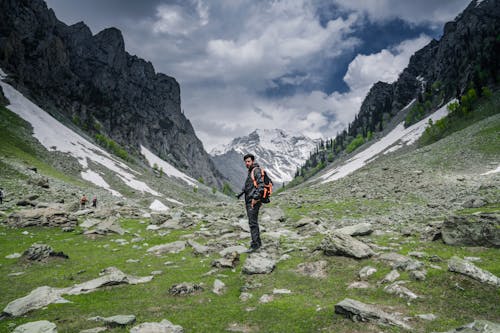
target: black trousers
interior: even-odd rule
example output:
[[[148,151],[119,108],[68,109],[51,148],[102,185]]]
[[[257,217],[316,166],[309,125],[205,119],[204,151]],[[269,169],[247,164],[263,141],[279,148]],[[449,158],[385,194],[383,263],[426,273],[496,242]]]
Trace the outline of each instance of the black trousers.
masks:
[[[251,201],[246,203],[246,209],[249,223],[251,238],[252,238],[251,245],[249,245],[253,248],[257,248],[261,246],[262,245],[260,237],[260,232],[258,222],[258,215],[261,204],[260,202],[256,203],[252,209],[251,205]]]

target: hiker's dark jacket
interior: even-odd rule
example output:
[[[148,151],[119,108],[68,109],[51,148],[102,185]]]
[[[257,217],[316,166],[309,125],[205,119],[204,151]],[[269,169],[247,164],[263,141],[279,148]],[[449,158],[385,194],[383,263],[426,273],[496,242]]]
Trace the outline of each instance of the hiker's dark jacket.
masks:
[[[261,168],[257,163],[253,163],[253,169],[249,169],[245,183],[242,190],[245,194],[245,202],[249,202],[253,199],[260,200],[262,195],[264,191],[264,180],[262,179]],[[251,177],[251,172],[253,172],[257,183],[257,189],[254,185],[253,181]]]

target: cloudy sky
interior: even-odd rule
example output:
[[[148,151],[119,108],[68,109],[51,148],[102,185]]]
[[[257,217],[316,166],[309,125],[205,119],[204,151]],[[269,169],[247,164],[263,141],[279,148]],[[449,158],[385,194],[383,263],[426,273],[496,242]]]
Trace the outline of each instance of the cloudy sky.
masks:
[[[84,21],[94,34],[112,25],[123,32],[127,51],[152,62],[156,70],[175,77],[181,85],[182,107],[208,152],[217,145],[229,142],[232,138],[248,134],[256,128],[279,128],[302,133],[314,138],[333,136],[353,119],[371,85],[378,81],[393,82],[408,63],[410,56],[433,38],[439,39],[445,22],[454,19],[468,4],[469,0],[300,0],[141,0],[45,0],[60,20],[68,24]]]

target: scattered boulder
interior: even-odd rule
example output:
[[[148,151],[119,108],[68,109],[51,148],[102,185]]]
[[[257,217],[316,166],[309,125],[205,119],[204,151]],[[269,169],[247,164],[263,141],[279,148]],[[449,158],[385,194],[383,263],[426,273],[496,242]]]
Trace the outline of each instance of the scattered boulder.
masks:
[[[365,281],[357,281],[350,283],[347,288],[348,289],[367,289],[371,287],[369,283]]]
[[[97,333],[104,332],[108,330],[107,327],[96,327],[94,328],[82,330],[78,333]]]
[[[87,230],[83,233],[86,235],[94,234],[101,235],[106,235],[110,233],[115,233],[120,235],[124,235],[125,234],[125,230],[121,228],[118,221],[116,217],[110,217],[105,220],[106,221],[101,221],[93,226],[93,229]]]
[[[239,245],[235,246],[232,246],[225,248],[219,252],[219,255],[223,257],[224,257],[229,253],[236,252],[239,254],[241,254],[246,253],[247,249],[246,247]]]
[[[500,278],[499,278],[491,273],[476,266],[472,263],[454,256],[448,262],[448,267],[449,271],[459,273],[467,276],[478,281],[497,287],[500,287]]]
[[[500,248],[500,214],[493,214],[482,213],[480,214],[476,214],[459,216],[453,215],[445,219],[442,228],[442,237],[444,242],[449,245],[470,246],[482,246]]]
[[[136,284],[148,282],[152,280],[153,276],[137,277],[127,275],[114,267],[110,267],[102,271],[101,277],[66,288],[54,288],[46,286],[39,287],[35,289],[26,296],[15,300],[9,303],[3,310],[3,314],[8,316],[17,317],[23,315],[28,312],[33,310],[38,309],[53,303],[68,303],[68,301],[61,296],[64,295],[78,295],[92,292],[102,287],[123,284]]]
[[[264,304],[272,302],[274,300],[274,296],[272,295],[267,294],[263,294],[259,300],[259,303]]]
[[[215,294],[219,295],[223,295],[224,294],[226,289],[226,285],[221,281],[218,279],[217,278],[214,282],[213,288],[212,290]]]
[[[420,281],[424,281],[425,280],[427,275],[427,271],[424,269],[420,270],[413,270],[409,272],[409,275],[412,280]]]
[[[238,252],[228,252],[230,253],[226,253],[224,257],[222,258],[217,259],[212,262],[212,266],[214,267],[221,268],[235,268],[239,262],[239,260],[240,256]]]
[[[441,229],[443,224],[443,221],[433,221],[424,226],[420,234],[420,238],[425,241],[435,241],[441,239],[442,237]]]
[[[410,330],[412,328],[394,315],[387,313],[373,305],[367,304],[351,299],[346,298],[335,305],[335,313],[343,315],[356,322],[373,322],[384,325],[390,325],[399,327]]]
[[[377,269],[373,267],[369,266],[365,266],[367,267],[363,267],[359,272],[358,275],[361,280],[365,280],[370,276],[377,272]]]
[[[397,270],[393,270],[387,274],[379,283],[382,284],[386,283],[393,282],[399,278],[400,276],[399,272]]]
[[[170,243],[154,246],[148,249],[147,252],[152,253],[156,255],[161,255],[167,253],[178,253],[184,250],[186,246],[186,242],[184,241],[176,241]]]
[[[389,264],[393,269],[397,269],[407,271],[417,270],[423,267],[425,265],[419,261],[394,252],[384,253],[377,257],[378,260]]]
[[[184,331],[181,325],[176,325],[165,319],[160,322],[149,322],[140,324],[130,329],[130,333],[183,333]]]
[[[204,255],[208,253],[209,251],[209,247],[204,245],[200,244],[193,240],[188,240],[187,243],[193,248],[193,252],[198,255]]]
[[[485,320],[477,320],[473,322],[447,332],[445,333],[495,333],[500,332],[500,324]]]
[[[320,250],[321,248],[326,255],[342,255],[355,258],[360,259],[371,257],[374,253],[370,247],[364,243],[357,240],[350,236],[343,233],[336,231],[328,232],[323,240],[320,245]]]
[[[415,316],[417,318],[429,321],[433,321],[437,319],[438,317],[435,315],[431,313],[427,313],[429,314],[419,314]]]
[[[7,224],[11,226],[21,228],[33,226],[56,227],[75,227],[77,224],[77,218],[65,211],[57,208],[50,207],[48,208],[43,208],[27,209],[14,212],[7,217]]]
[[[255,254],[251,254],[247,259],[242,269],[243,273],[248,274],[269,274],[274,270],[275,266],[275,261],[261,254],[257,253]]]
[[[398,281],[389,285],[384,288],[384,291],[390,294],[393,294],[403,298],[405,298],[409,300],[414,300],[420,297],[414,293],[407,288],[402,285],[406,283],[405,281]]]
[[[101,317],[99,316],[88,318],[89,321],[105,322],[103,323],[109,326],[124,326],[132,324],[136,321],[136,317],[133,315],[114,315],[116,316],[106,317]]]
[[[297,266],[296,272],[302,275],[321,279],[321,278],[325,278],[328,276],[327,267],[327,261],[323,260],[320,261],[307,263],[302,263]]]
[[[462,205],[462,207],[467,208],[479,208],[485,206],[488,202],[484,199],[480,197],[476,196],[470,196],[472,197],[468,197]]]
[[[250,293],[246,292],[242,292],[239,297],[239,299],[243,302],[245,302],[252,298],[254,296]]]
[[[346,234],[350,236],[363,236],[371,234],[373,231],[372,225],[369,223],[359,223],[354,225],[345,227],[337,230],[339,232]]]
[[[70,258],[62,252],[55,252],[49,245],[43,244],[37,244],[35,243],[26,250],[23,254],[23,258],[30,261],[45,261],[52,257],[57,257],[66,259]]]
[[[31,322],[18,326],[14,329],[13,333],[57,333],[57,328],[55,324],[51,322],[44,320],[41,321]]]
[[[169,294],[176,296],[184,296],[193,294],[198,293],[204,290],[202,286],[197,284],[184,282],[182,283],[173,285],[169,290],[168,289]]]

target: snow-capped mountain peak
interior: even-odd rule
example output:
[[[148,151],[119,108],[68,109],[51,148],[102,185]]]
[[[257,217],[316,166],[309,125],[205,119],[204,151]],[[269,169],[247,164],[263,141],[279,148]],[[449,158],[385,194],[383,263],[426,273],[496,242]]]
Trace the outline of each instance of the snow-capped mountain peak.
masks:
[[[234,175],[234,177],[229,177],[234,186],[240,186],[241,177],[245,178],[244,167],[241,159],[244,154],[249,153],[254,154],[258,163],[267,171],[277,186],[281,186],[282,183],[292,180],[297,168],[308,158],[311,151],[315,149],[316,145],[316,141],[299,133],[286,131],[281,129],[257,129],[246,136],[235,138],[228,144],[214,148],[211,152],[212,157],[219,169],[226,175]],[[235,169],[243,172],[239,172],[237,176],[234,172]],[[238,177],[239,173],[243,174]]]

